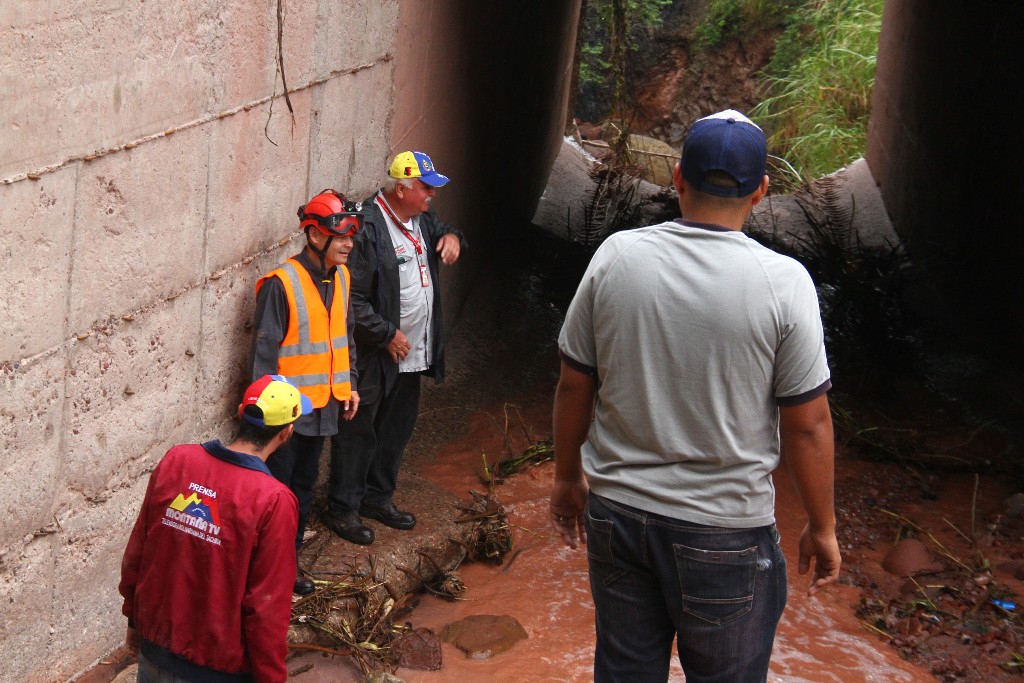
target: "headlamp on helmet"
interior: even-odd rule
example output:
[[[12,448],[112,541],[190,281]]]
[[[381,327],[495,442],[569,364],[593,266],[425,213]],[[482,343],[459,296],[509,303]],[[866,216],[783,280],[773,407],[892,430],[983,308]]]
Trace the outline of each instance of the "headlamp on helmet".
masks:
[[[300,229],[312,227],[327,235],[344,237],[353,235],[363,227],[363,215],[359,212],[361,208],[360,204],[348,201],[345,196],[332,189],[326,189],[314,197],[306,204],[299,207],[297,214],[300,219]]]

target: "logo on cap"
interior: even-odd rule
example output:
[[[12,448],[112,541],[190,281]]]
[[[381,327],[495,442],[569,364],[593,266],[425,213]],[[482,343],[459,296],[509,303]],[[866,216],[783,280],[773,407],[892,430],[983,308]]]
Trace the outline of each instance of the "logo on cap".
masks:
[[[418,178],[425,184],[431,187],[440,187],[450,182],[448,177],[436,172],[431,160],[425,153],[413,150],[400,153],[394,159],[389,169],[389,176],[393,178]]]

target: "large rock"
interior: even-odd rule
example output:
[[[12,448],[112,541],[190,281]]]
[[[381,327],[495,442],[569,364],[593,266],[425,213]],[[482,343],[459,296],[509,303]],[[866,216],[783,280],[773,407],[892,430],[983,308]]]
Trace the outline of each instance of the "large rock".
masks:
[[[441,635],[442,640],[450,643],[462,651],[471,659],[487,659],[510,649],[519,641],[528,638],[527,632],[515,618],[507,615],[473,615],[445,626]]]
[[[668,144],[656,138],[635,134],[630,134],[627,146],[629,157],[629,164],[637,170],[642,179],[662,187],[669,188],[673,186],[673,169],[680,157],[680,151]]]

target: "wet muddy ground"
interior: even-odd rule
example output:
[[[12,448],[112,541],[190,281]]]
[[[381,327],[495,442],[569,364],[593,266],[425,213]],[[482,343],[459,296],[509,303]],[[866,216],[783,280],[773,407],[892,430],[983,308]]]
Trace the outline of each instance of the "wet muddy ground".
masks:
[[[769,681],[795,681],[1022,681],[1013,657],[1023,653],[1020,598],[1024,595],[1019,568],[1024,556],[1020,516],[1008,515],[1003,501],[1014,492],[1012,479],[960,471],[941,470],[933,460],[909,457],[879,462],[880,447],[840,431],[837,461],[837,501],[844,566],[841,583],[810,599],[805,593],[806,578],[796,576],[796,543],[804,517],[784,475],[777,476],[777,518],[790,565],[790,599],[779,629]],[[520,454],[532,441],[550,437],[551,399],[557,372],[555,337],[562,314],[557,303],[571,294],[571,287],[550,274],[559,245],[520,245],[533,253],[535,269],[488,274],[464,307],[449,344],[449,382],[426,390],[414,439],[407,454],[405,470],[467,501],[471,490],[486,491],[481,478],[484,455],[492,465],[509,453]],[[435,672],[398,668],[396,675],[409,683],[440,681],[591,681],[593,622],[584,551],[564,548],[547,526],[547,498],[554,470],[550,462],[514,474],[495,486],[495,494],[505,506],[514,532],[514,548],[501,565],[466,563],[457,572],[468,588],[455,603],[425,592],[406,621],[439,632],[448,624],[471,615],[512,615],[529,636],[491,659],[471,660],[449,643],[442,644],[443,669]],[[900,426],[916,438],[903,445],[955,458],[968,453],[984,460],[1008,446],[999,436],[957,420],[941,406],[914,397],[918,426]],[[350,659],[305,652],[288,660],[295,683],[360,681],[361,677]],[[912,581],[883,570],[888,549],[907,536],[923,540],[934,566]],[[673,665],[670,681],[684,680],[677,664]],[[528,255],[510,253],[512,261],[529,262]]]
[[[1008,514],[1004,503],[1017,483],[991,466],[1013,448],[997,426],[966,420],[956,407],[914,386],[889,388],[887,401],[858,407],[849,396],[836,396],[857,418],[843,419],[837,434],[837,506],[845,563],[841,584],[811,599],[805,594],[806,579],[796,576],[795,543],[805,518],[783,473],[777,477],[778,519],[790,565],[790,601],[781,623],[769,681],[1021,681],[1015,657],[1023,653],[1020,562],[1024,559],[1024,533],[1020,515]],[[550,404],[557,371],[555,336],[577,275],[558,278],[560,263],[579,268],[579,255],[560,253],[561,245],[525,247],[534,260],[534,269],[496,274],[467,303],[449,346],[451,381],[426,393],[407,467],[463,499],[471,488],[482,492],[482,455],[491,463],[511,452],[519,456],[532,440],[550,437]],[[453,603],[425,594],[409,620],[440,632],[444,625],[473,614],[509,614],[523,624],[530,638],[488,661],[469,660],[448,643],[443,645],[444,669],[438,672],[397,671],[405,681],[591,681],[593,626],[584,552],[564,549],[549,530],[546,512],[553,467],[550,462],[509,477],[495,489],[515,529],[515,550],[502,566],[467,563],[458,571],[468,588],[463,600]],[[882,567],[887,553],[901,538],[920,538],[935,565],[913,580],[891,574]],[[512,255],[514,262],[529,263],[530,255]],[[677,664],[673,665],[672,681],[683,680]],[[337,680],[329,676],[296,680]],[[973,471],[989,472],[976,480]]]

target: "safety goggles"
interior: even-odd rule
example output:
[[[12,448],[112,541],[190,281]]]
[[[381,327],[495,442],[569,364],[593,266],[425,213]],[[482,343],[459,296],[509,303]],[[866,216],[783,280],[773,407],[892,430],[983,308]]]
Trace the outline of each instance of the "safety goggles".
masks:
[[[363,227],[363,214],[352,211],[335,213],[325,217],[312,214],[306,214],[302,216],[303,220],[313,220],[324,230],[334,235],[345,237],[353,235]]]

